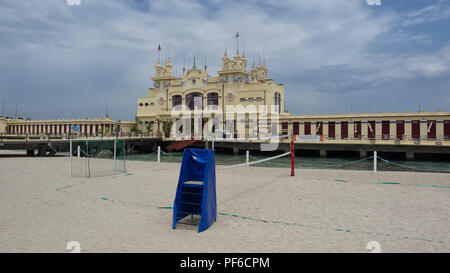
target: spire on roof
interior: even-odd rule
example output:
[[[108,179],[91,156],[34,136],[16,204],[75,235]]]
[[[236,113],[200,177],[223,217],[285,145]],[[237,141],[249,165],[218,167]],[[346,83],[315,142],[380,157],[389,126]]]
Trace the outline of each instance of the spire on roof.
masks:
[[[240,33],[236,32],[236,37],[235,35],[236,43],[236,55],[239,56],[239,34]]]

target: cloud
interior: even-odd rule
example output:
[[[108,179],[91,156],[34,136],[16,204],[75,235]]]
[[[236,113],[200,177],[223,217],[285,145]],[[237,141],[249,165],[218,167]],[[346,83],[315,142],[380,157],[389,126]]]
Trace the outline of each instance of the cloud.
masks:
[[[342,0],[314,1],[192,1],[82,0],[81,6],[69,6],[63,1],[4,0],[0,12],[0,98],[4,98],[10,106],[19,101],[20,114],[38,118],[79,117],[103,117],[107,105],[113,118],[132,121],[136,112],[136,98],[146,95],[157,58],[157,47],[160,43],[163,49],[161,56],[163,63],[170,53],[171,61],[179,75],[184,64],[190,67],[195,52],[198,65],[207,57],[209,74],[214,76],[220,68],[220,59],[227,46],[229,55],[236,50],[234,35],[237,30],[240,34],[240,51],[244,48],[250,63],[266,60],[269,70],[269,76],[277,82],[284,83],[290,101],[289,108],[300,114],[305,108],[320,114],[347,108],[347,103],[339,98],[348,98],[349,94],[368,94],[398,81],[441,80],[448,75],[449,59],[449,48],[446,42],[427,52],[421,52],[413,48],[399,53],[386,48],[386,44],[409,45],[414,42],[426,46],[436,42],[427,35],[399,29],[399,21],[409,25],[432,21],[430,14],[440,13],[435,7],[408,13],[389,12],[374,13],[371,7],[355,1]],[[403,88],[400,92],[409,92],[410,86],[397,85]],[[445,16],[445,9],[440,16]]]
[[[444,19],[450,17],[450,3],[444,0],[440,0],[435,3],[427,6],[423,8],[409,12],[403,15],[401,19],[404,26],[408,26],[426,23],[432,22]]]

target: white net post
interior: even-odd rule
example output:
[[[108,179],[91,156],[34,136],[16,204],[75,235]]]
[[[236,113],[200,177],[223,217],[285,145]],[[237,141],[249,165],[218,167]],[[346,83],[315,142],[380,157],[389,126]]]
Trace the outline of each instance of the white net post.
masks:
[[[246,153],[246,167],[249,167],[249,150],[247,150]]]
[[[70,167],[70,177],[72,177],[72,139],[70,139],[69,144],[70,148],[69,146],[70,161],[70,165],[69,163]]]
[[[118,170],[117,169],[116,155],[117,153],[117,138],[115,138],[114,141],[114,156],[113,154],[114,158],[114,171]]]
[[[126,144],[124,139],[123,146],[123,172],[126,173],[126,150],[127,152],[126,148]]]
[[[90,155],[89,151],[88,140],[86,140],[86,155],[85,153],[87,168],[87,177],[89,178],[91,176],[90,165]]]
[[[157,153],[157,162],[160,163],[160,156],[161,150],[160,146],[158,146]]]
[[[373,172],[377,172],[377,151],[374,151],[373,164]]]

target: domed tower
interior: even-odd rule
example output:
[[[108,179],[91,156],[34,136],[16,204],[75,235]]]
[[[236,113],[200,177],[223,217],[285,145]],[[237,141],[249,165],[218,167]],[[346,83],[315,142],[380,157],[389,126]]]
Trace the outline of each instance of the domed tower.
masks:
[[[265,62],[262,66],[260,61],[256,70],[257,78],[258,80],[263,81],[267,80],[268,72]]]
[[[159,58],[157,63],[155,66],[155,76],[150,79],[154,81],[154,88],[159,91],[158,92],[158,96],[157,102],[162,106],[167,106],[168,89],[170,85],[172,80],[176,79],[173,75],[173,70],[172,72],[173,67],[171,63],[170,62],[170,58],[168,58],[166,64],[164,65],[161,64]]]
[[[221,80],[226,82],[231,80],[235,82],[246,82],[246,80],[251,74],[246,70],[247,64],[247,60],[244,53],[241,56],[238,49],[235,56],[231,60],[225,51],[224,56],[222,59],[222,70],[217,72]]]

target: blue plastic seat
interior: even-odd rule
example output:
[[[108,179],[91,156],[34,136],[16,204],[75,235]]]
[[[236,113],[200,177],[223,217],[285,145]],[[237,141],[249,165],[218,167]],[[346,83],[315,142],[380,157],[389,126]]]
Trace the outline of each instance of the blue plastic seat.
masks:
[[[216,220],[217,213],[216,194],[215,158],[214,150],[202,149],[184,149],[183,158],[180,173],[174,204],[173,219],[173,228],[175,229],[178,223],[187,216],[200,215],[200,220],[198,232],[202,232],[211,226]]]

